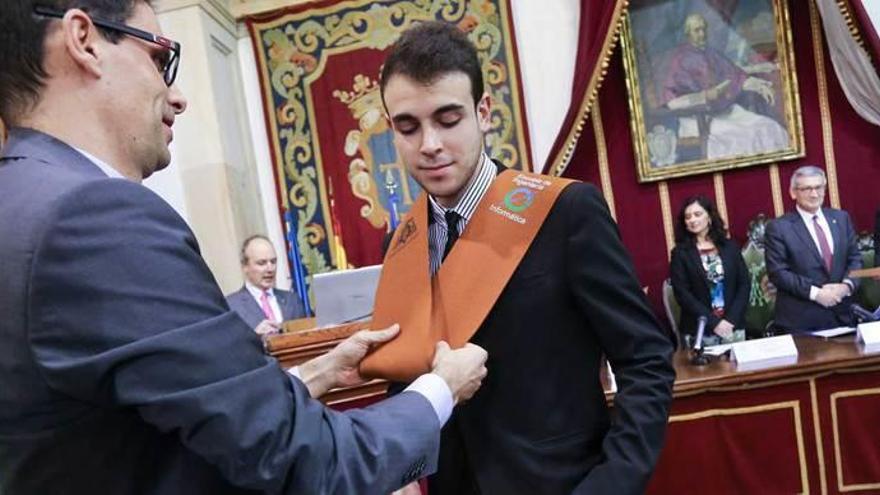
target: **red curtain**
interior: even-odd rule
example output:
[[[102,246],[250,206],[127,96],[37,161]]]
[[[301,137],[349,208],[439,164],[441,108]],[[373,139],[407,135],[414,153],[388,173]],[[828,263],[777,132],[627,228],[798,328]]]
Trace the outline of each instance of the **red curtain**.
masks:
[[[866,47],[873,61],[875,67],[880,67],[880,38],[874,25],[867,12],[862,0],[848,0],[850,5],[861,35],[865,42]]]
[[[625,6],[624,0],[581,0],[577,57],[572,92],[571,105],[549,154],[549,158],[543,169],[545,173],[553,173],[554,163],[564,160],[565,149],[573,143],[578,132],[578,125],[584,121],[590,110],[595,91],[598,91],[604,72],[604,66],[610,55],[610,51],[616,41],[619,22]]]

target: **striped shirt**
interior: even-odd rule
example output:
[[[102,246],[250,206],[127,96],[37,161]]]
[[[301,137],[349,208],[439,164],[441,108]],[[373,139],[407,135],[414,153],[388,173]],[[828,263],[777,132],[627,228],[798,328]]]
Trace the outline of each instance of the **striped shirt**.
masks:
[[[465,187],[464,192],[456,205],[449,209],[440,205],[433,197],[429,195],[430,212],[428,233],[429,247],[430,272],[432,277],[440,267],[448,235],[448,229],[445,217],[446,211],[451,210],[460,216],[457,226],[459,236],[464,232],[480,201],[488,190],[497,173],[497,168],[484,152],[482,153],[475,171],[469,182]]]

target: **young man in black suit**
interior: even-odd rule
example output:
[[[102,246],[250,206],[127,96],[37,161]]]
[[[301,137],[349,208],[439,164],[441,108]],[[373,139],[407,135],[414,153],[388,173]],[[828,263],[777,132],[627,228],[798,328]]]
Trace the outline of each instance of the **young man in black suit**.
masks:
[[[563,187],[531,243],[478,324],[468,330],[470,341],[486,348],[491,356],[483,389],[457,411],[442,432],[439,472],[428,480],[431,495],[496,494],[643,493],[662,446],[674,374],[670,361],[674,345],[660,328],[638,284],[633,267],[601,194],[591,185],[574,182]],[[393,270],[405,246],[422,242],[421,266],[406,266],[403,274],[428,273],[433,281],[445,278],[454,289],[444,301],[462,299],[461,305],[434,308],[458,320],[474,309],[473,297],[494,274],[487,258],[469,254],[480,250],[491,255],[508,252],[510,245],[499,237],[509,221],[528,224],[527,210],[556,178],[510,172],[484,153],[484,135],[490,128],[490,96],[484,92],[481,68],[474,47],[459,29],[440,23],[425,23],[404,33],[386,60],[381,76],[382,97],[393,129],[396,148],[410,175],[424,188],[422,218],[402,222],[388,249],[379,295],[388,270]],[[615,414],[610,414],[599,378],[601,355],[608,357],[618,379]],[[511,178],[520,185],[497,203],[490,204],[494,186]],[[398,303],[406,310],[421,304],[417,288],[409,286]],[[474,280],[449,273],[480,273]],[[463,270],[449,272],[456,263]]]

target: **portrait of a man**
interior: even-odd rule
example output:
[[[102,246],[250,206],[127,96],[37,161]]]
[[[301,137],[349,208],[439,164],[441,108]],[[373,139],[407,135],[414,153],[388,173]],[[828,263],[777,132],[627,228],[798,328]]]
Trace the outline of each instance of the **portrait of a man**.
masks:
[[[749,0],[741,2],[712,2],[672,0],[664,2],[633,1],[630,20],[624,34],[625,61],[630,91],[630,105],[633,115],[632,123],[640,180],[647,181],[714,171],[801,156],[803,149],[792,57],[784,3],[773,0]]]

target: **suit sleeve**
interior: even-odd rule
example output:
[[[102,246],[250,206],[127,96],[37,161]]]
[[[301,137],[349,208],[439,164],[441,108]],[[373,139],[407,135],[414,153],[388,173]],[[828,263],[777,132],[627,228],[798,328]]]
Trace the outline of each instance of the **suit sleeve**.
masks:
[[[286,291],[286,307],[284,311],[283,320],[289,320],[303,318],[305,317],[305,312],[303,303],[295,289],[291,289],[290,291]]]
[[[854,270],[862,269],[862,258],[861,253],[858,248],[858,243],[856,234],[850,217],[847,212],[841,211],[845,226],[845,230],[844,234],[846,238],[847,254],[847,267],[843,277],[848,279],[848,274]],[[861,278],[850,279],[853,284],[853,294],[860,284]]]
[[[694,295],[695,287],[691,284],[688,276],[685,255],[682,248],[677,247],[673,250],[670,265],[670,277],[674,293],[677,301],[685,311],[697,317],[704,316],[708,319],[706,327],[709,330],[714,329],[719,322],[719,318],[713,314],[709,306],[702,302]],[[693,334],[697,329],[692,328],[690,329],[680,329],[681,332]]]
[[[768,223],[765,232],[765,259],[768,276],[771,282],[780,290],[808,301],[810,300],[810,288],[813,284],[809,279],[795,272],[789,264],[789,259],[793,254],[788,252],[789,248],[784,239],[782,220],[776,219]]]
[[[236,314],[229,310],[186,224],[166,203],[142,186],[121,180],[101,180],[81,187],[62,198],[35,251],[31,274],[30,339],[35,358],[50,386],[74,399],[107,408],[130,409],[161,432],[175,434],[184,446],[214,465],[232,484],[269,493],[386,493],[408,482],[407,476],[425,464],[427,472],[435,469],[440,425],[427,399],[409,392],[370,408],[344,413],[333,412],[310,398],[304,385],[263,354],[259,339]]]
[[[730,307],[725,310],[726,319],[734,324],[735,328],[740,328],[744,323],[745,310],[749,300],[751,285],[751,281],[748,269],[742,256],[739,246],[732,241],[728,241],[727,245],[730,252],[730,256],[733,262],[734,270],[735,295],[732,299]]]
[[[561,198],[567,217],[566,267],[569,274],[569,282],[578,304],[598,339],[615,372],[618,388],[614,401],[614,414],[612,424],[603,442],[603,459],[576,487],[575,494],[609,493],[626,494],[643,493],[662,448],[675,373],[671,363],[671,356],[674,349],[670,336],[661,329],[639,285],[631,262],[604,201],[594,187],[582,184],[570,185]]]

